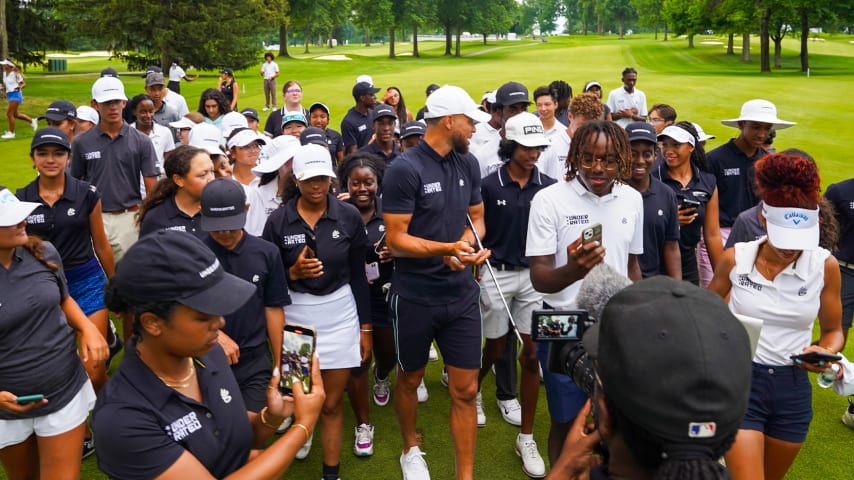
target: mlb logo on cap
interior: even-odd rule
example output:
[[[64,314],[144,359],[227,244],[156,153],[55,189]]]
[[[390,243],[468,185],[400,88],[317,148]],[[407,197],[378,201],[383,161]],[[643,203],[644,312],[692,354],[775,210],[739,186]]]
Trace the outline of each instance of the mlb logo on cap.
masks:
[[[691,438],[712,438],[715,436],[716,428],[716,422],[693,422],[689,424],[689,432],[688,436]]]

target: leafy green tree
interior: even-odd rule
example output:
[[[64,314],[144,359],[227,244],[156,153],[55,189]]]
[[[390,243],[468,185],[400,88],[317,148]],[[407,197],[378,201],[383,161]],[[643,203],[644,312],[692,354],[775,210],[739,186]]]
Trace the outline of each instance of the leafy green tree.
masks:
[[[627,22],[631,21],[637,17],[637,13],[631,4],[630,0],[597,0],[595,3],[595,10],[599,18],[605,22],[616,22],[617,29],[620,39],[624,38],[625,27]]]
[[[667,33],[667,29],[662,12],[663,4],[663,0],[631,0],[631,3],[637,13],[639,24],[654,29],[656,41],[658,38],[659,29],[664,29],[664,40],[668,41]]]
[[[30,65],[43,64],[46,56],[45,51],[55,49],[60,50],[65,49],[67,44],[64,25],[56,18],[56,0],[32,0],[26,3],[8,0],[0,0],[5,19],[3,23],[3,33],[1,53],[2,58],[12,58],[22,65]]]
[[[487,44],[487,36],[492,33],[499,34],[508,32],[514,21],[515,14],[518,7],[514,0],[486,0],[481,3],[481,8],[473,9],[469,25],[472,31],[482,34],[483,39],[483,43]]]
[[[706,0],[664,0],[662,5],[664,18],[675,34],[680,35],[687,35],[689,48],[694,48],[694,36],[708,28],[710,21],[707,8]]]
[[[358,0],[354,5],[355,15],[352,21],[364,30],[366,39],[365,43],[369,46],[371,42],[371,31],[384,31],[393,27],[392,0]],[[390,46],[390,54],[393,54],[393,48]]]

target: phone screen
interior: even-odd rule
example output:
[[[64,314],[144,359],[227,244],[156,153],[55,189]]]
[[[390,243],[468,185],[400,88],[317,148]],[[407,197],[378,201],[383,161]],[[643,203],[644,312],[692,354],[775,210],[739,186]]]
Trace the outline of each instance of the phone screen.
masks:
[[[315,331],[311,328],[293,324],[286,324],[283,331],[282,342],[281,364],[280,369],[281,375],[279,387],[281,392],[289,395],[293,394],[292,381],[294,377],[298,378],[302,385],[304,393],[309,393],[311,389],[312,356],[315,349]]]
[[[586,312],[535,312],[536,328],[535,336],[537,341],[573,340],[580,339],[585,327],[586,316]]]

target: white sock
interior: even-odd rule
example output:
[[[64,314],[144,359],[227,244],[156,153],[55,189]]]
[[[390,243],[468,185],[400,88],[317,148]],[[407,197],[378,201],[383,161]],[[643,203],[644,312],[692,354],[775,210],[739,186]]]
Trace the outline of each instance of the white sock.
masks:
[[[534,440],[533,434],[529,434],[519,433],[518,438],[522,443],[525,443],[530,442]]]

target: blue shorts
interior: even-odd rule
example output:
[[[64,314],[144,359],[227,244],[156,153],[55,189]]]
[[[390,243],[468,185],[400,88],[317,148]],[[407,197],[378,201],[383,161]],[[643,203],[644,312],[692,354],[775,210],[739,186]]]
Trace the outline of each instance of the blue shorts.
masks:
[[[805,441],[812,417],[812,388],[806,371],[793,366],[771,366],[752,363],[752,373],[751,390],[747,412],[741,424],[741,429],[756,430],[776,439],[800,444]]]
[[[470,292],[465,292],[464,297],[452,303],[440,305],[422,305],[407,300],[393,292],[389,304],[389,317],[393,325],[396,345],[398,365],[405,371],[414,371],[423,368],[427,364],[430,344],[435,339],[446,365],[464,369],[481,369],[482,324],[479,300],[479,288],[471,288]]]
[[[106,308],[104,301],[104,297],[106,282],[106,278],[98,259],[94,257],[84,264],[65,271],[70,296],[75,300],[86,315],[89,316],[98,311]]]
[[[23,102],[23,96],[21,91],[19,90],[18,90],[14,92],[8,92],[7,95],[7,101],[11,103],[12,102],[17,102],[18,104],[22,104]]]
[[[842,317],[842,329],[850,329],[852,326],[852,321],[854,318],[854,269],[840,265],[841,273],[841,298],[843,310]]]
[[[550,342],[538,342],[537,347],[537,355],[542,369],[548,408],[552,422],[565,424],[572,422],[587,400],[587,396],[572,380],[569,376],[550,372],[547,368],[548,360],[548,351]]]

